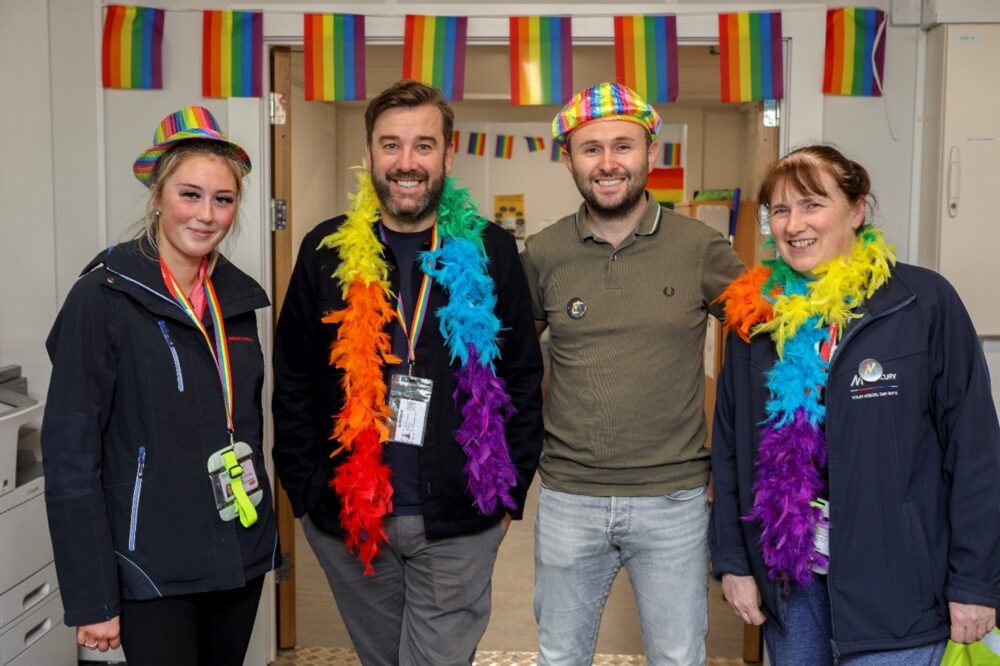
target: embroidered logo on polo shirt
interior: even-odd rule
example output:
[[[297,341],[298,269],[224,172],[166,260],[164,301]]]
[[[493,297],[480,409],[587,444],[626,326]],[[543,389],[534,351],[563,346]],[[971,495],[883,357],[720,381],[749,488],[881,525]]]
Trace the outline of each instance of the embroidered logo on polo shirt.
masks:
[[[852,378],[850,391],[852,400],[856,400],[899,396],[899,385],[897,381],[897,373],[886,372],[882,364],[874,358],[867,358],[858,365],[857,372]]]
[[[569,317],[573,319],[580,319],[586,314],[587,306],[583,300],[577,297],[570,300],[566,306],[566,311]]]

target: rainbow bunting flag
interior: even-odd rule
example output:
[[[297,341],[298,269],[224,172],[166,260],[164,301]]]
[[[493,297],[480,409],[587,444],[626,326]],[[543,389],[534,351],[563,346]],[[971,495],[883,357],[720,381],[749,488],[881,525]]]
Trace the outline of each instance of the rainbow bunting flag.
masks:
[[[486,133],[469,132],[469,139],[467,152],[471,155],[479,156],[483,156],[485,152]]]
[[[510,42],[511,102],[515,105],[561,104],[568,101],[573,94],[571,17],[533,17],[510,17]]]
[[[207,97],[260,97],[262,93],[263,15],[259,12],[246,12],[226,10],[203,11],[203,34],[202,85],[203,95]]]
[[[527,148],[530,153],[533,153],[537,151],[544,150],[544,137],[525,137]]]
[[[494,157],[502,159],[511,159],[513,150],[513,136],[499,134],[496,136],[495,151]]]
[[[677,36],[675,15],[649,15],[645,16],[615,16],[614,21],[614,33],[616,76],[618,82],[636,91],[650,103],[675,102],[678,92]]]
[[[679,167],[672,168],[656,168],[651,171],[647,180],[646,188],[657,202],[664,203],[675,203],[683,200],[684,194],[684,169]]]
[[[876,8],[844,7],[828,10],[823,88],[823,93],[856,96],[882,96],[882,79],[884,71],[886,18],[884,12]]]
[[[464,92],[465,55],[468,17],[447,17],[412,15],[407,14],[405,20],[403,59],[403,79],[417,80],[438,88],[448,100],[462,101]]]
[[[562,148],[561,144],[557,141],[552,140],[551,144],[550,159],[553,162],[561,162],[562,158]]]
[[[664,142],[662,151],[663,153],[663,166],[668,167],[677,167],[681,166],[681,143]]]
[[[109,5],[105,16],[102,45],[102,80],[104,88],[143,89],[162,89],[162,42],[164,18],[164,10],[132,6]]]
[[[451,146],[453,153],[457,153],[459,149],[460,143],[460,130],[453,130],[452,142]]]
[[[311,101],[363,100],[366,96],[365,57],[365,19],[363,15],[305,13],[304,18],[304,59],[305,99]]]
[[[721,61],[721,101],[726,102],[739,102],[755,100],[779,100],[783,98],[783,66],[781,12],[740,12],[719,14],[719,37]]]

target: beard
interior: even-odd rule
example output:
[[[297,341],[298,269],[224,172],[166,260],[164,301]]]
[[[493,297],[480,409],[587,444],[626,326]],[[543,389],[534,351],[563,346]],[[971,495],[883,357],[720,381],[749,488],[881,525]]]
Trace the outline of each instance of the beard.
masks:
[[[430,179],[428,173],[422,169],[415,169],[410,171],[403,171],[397,170],[386,173],[384,177],[372,171],[372,179],[375,190],[382,208],[402,224],[413,224],[421,222],[436,212],[443,193],[445,178],[443,174],[434,180]],[[404,180],[414,180],[426,182],[426,190],[424,196],[418,200],[398,200],[393,196],[390,179],[395,181]]]
[[[639,182],[631,172],[625,172],[626,184],[625,190],[619,195],[613,198],[601,200],[595,191],[590,174],[582,174],[574,171],[573,176],[578,189],[590,210],[602,217],[612,219],[620,219],[628,216],[636,207],[639,201],[644,198],[645,182]],[[611,177],[620,177],[624,174],[616,174]]]

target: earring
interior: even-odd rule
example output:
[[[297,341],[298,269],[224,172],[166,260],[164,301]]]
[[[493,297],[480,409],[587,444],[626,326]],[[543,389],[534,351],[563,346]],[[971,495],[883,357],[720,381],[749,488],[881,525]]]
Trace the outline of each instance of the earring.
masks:
[[[154,216],[157,218],[159,218],[161,214],[161,211],[158,209],[157,208],[154,212]]]

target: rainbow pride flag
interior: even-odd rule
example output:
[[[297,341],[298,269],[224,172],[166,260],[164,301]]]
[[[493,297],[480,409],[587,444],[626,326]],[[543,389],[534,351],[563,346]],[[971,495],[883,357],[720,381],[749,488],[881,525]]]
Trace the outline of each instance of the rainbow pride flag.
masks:
[[[677,167],[681,166],[681,143],[665,142],[662,149],[663,157],[663,166],[668,167]]]
[[[550,160],[553,162],[561,162],[562,158],[562,147],[559,142],[553,140],[550,145],[551,145],[550,154]]]
[[[260,97],[262,92],[263,14],[259,12],[246,12],[226,10],[203,11],[203,58],[202,85],[203,95],[207,97]]]
[[[684,169],[679,167],[672,168],[655,168],[651,171],[647,180],[646,188],[656,201],[663,203],[674,203],[684,200]]]
[[[614,16],[614,35],[616,78],[618,82],[636,91],[650,103],[663,103],[676,101],[678,91],[677,39],[676,17],[672,15],[649,15],[645,16]]]
[[[502,159],[511,159],[513,150],[513,136],[508,135],[498,134],[496,137],[495,150],[494,157]]]
[[[361,15],[305,13],[304,18],[304,59],[305,99],[312,101],[361,100],[366,98],[365,55],[365,17]]]
[[[719,14],[719,38],[721,57],[721,101],[726,102],[739,102],[755,100],[779,100],[783,98],[783,62],[781,16],[780,12],[741,12]]]
[[[105,16],[102,44],[102,80],[104,88],[145,89],[162,89],[162,41],[164,18],[164,10],[132,6],[109,5]]]
[[[525,137],[526,142],[528,151],[532,153],[539,151],[544,150],[544,137]]]
[[[823,87],[823,93],[856,96],[881,96],[884,69],[886,16],[884,12],[876,8],[843,7],[828,10]]]
[[[532,16],[528,17],[510,17],[510,41],[511,103],[517,105],[562,104],[568,101],[573,95],[571,18],[567,16],[559,17]]]
[[[469,132],[469,139],[467,152],[471,155],[479,156],[483,156],[485,152],[486,133]]]
[[[448,100],[462,101],[464,92],[465,55],[468,17],[447,17],[412,15],[407,14],[405,20],[403,59],[403,79],[417,80],[438,88]]]

